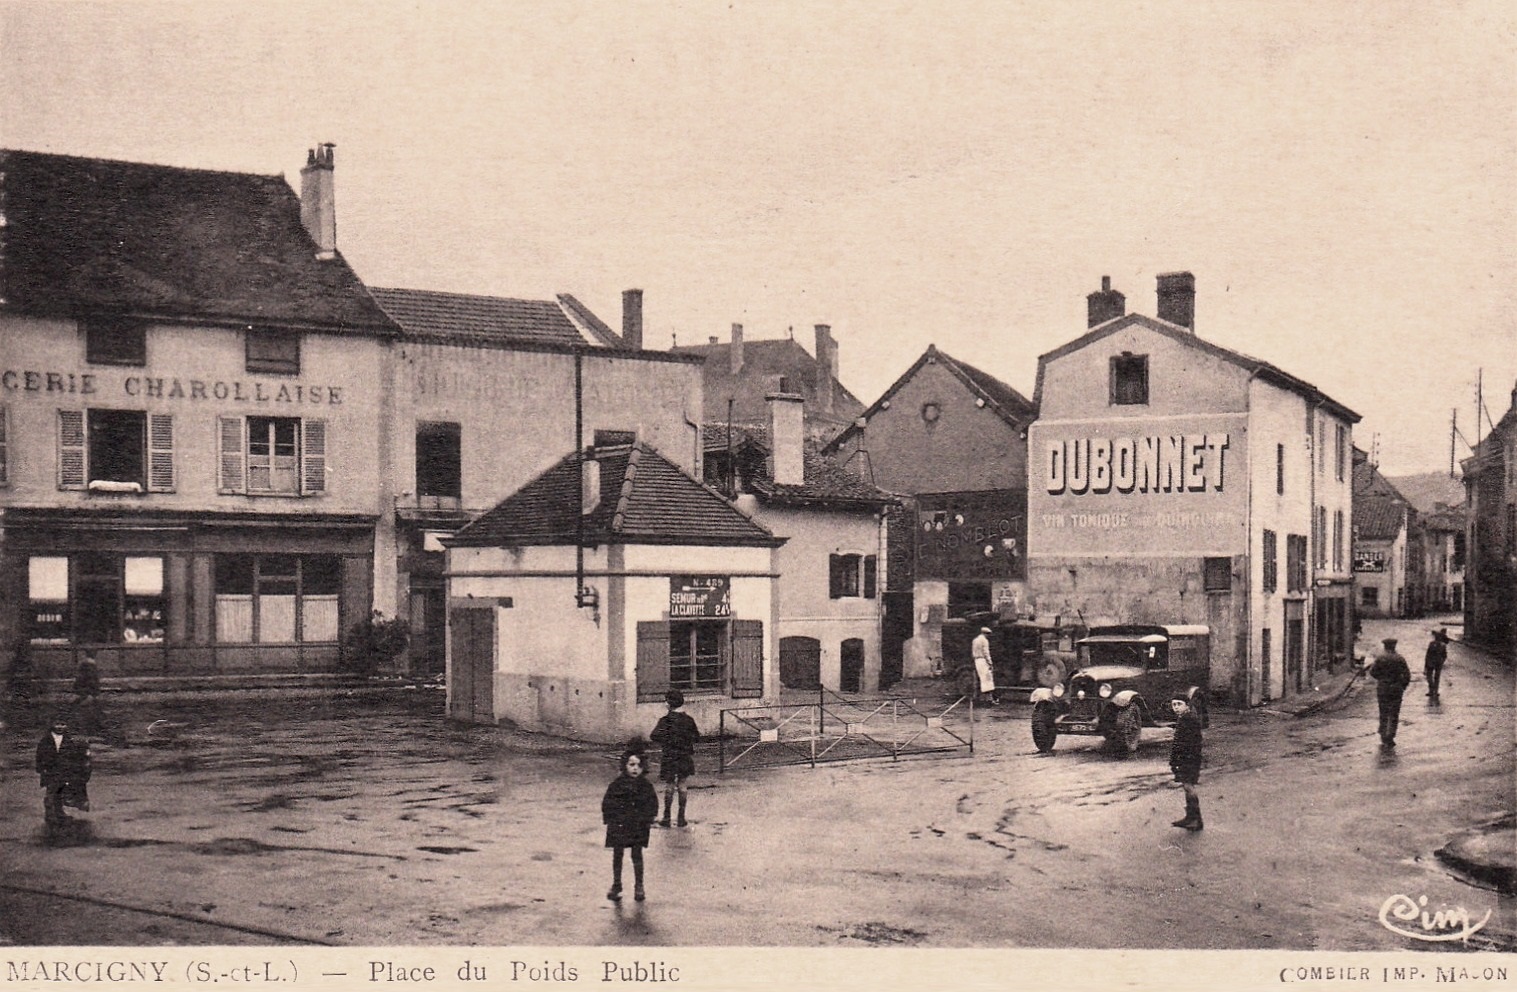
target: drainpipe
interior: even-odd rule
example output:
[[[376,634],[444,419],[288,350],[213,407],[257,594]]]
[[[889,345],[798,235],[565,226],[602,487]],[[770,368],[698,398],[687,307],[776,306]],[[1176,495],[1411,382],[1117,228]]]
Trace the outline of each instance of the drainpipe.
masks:
[[[577,346],[574,352],[574,396],[575,430],[574,436],[576,492],[577,496],[574,506],[576,517],[576,579],[575,596],[577,608],[586,607],[584,551],[585,534],[584,529],[584,447],[582,443],[583,431],[583,387],[582,383],[583,357],[581,350]]]

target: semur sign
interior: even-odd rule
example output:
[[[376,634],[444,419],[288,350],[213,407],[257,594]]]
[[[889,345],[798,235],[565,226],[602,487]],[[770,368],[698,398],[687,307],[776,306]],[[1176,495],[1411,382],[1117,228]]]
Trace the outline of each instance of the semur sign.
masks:
[[[707,576],[677,575],[670,578],[669,619],[708,618],[723,618],[731,616],[730,576]]]

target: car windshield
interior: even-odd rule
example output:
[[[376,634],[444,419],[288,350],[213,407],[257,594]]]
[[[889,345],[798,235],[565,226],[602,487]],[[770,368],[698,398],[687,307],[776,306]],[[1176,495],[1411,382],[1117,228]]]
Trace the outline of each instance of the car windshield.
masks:
[[[1110,642],[1080,644],[1080,660],[1082,667],[1097,665],[1119,665],[1145,667],[1145,656],[1154,651],[1154,646],[1135,643]]]

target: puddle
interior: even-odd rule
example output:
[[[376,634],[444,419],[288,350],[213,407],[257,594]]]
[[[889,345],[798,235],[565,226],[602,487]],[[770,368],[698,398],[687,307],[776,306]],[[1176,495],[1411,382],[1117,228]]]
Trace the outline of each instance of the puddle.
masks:
[[[464,853],[475,853],[477,849],[461,846],[421,846],[416,849],[431,853],[449,855]]]

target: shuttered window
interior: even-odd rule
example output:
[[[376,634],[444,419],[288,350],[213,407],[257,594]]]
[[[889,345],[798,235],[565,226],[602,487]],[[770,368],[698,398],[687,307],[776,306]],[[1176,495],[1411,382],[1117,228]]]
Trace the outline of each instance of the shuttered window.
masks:
[[[318,495],[327,491],[327,423],[323,419],[256,417],[219,417],[218,491],[224,494]]]
[[[636,696],[639,702],[662,701],[670,687],[669,676],[669,652],[670,648],[669,625],[666,621],[638,621],[637,626],[637,651]]]
[[[829,556],[829,599],[861,597],[875,599],[877,580],[877,555],[864,556],[857,554],[834,554]]]
[[[150,414],[135,410],[91,409],[58,411],[58,488],[66,490],[86,489],[104,492],[172,492],[176,487],[175,432],[172,414]]]
[[[172,492],[175,488],[174,431],[172,414],[150,414],[148,418],[148,490],[155,492]]]
[[[0,487],[9,485],[8,455],[10,446],[9,441],[9,435],[8,408],[0,404]]]
[[[58,488],[66,490],[80,490],[85,488],[87,482],[86,471],[85,416],[83,411],[71,410],[58,410]]]
[[[736,698],[756,698],[762,696],[764,690],[763,623],[757,620],[733,620],[731,626],[732,647],[731,652],[731,697]]]

